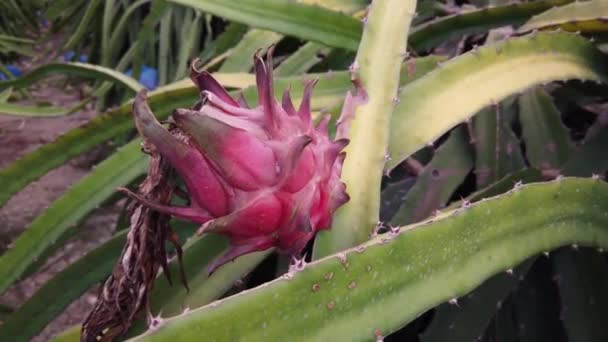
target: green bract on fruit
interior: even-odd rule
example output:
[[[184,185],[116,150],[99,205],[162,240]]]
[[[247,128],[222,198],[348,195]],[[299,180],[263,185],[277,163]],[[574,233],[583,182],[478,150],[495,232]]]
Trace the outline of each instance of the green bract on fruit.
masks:
[[[165,157],[183,180],[189,195],[190,203],[188,207],[165,206],[154,203],[137,194],[129,193],[131,197],[158,211],[200,224],[199,233],[211,232],[228,236],[231,246],[226,253],[210,265],[209,271],[213,272],[217,267],[241,255],[274,247],[289,254],[298,254],[318,230],[330,228],[333,211],[349,200],[344,185],[340,180],[340,172],[345,155],[342,151],[349,141],[344,136],[354,105],[353,96],[348,95],[344,106],[337,138],[333,141],[329,138],[327,126],[329,115],[323,118],[315,127],[312,123],[310,105],[312,90],[316,81],[309,81],[306,85],[301,106],[296,110],[290,98],[289,91],[285,92],[280,105],[273,96],[272,58],[269,52],[266,64],[259,56],[255,55],[255,70],[258,92],[258,106],[251,108],[242,100],[234,100],[222,86],[207,72],[191,67],[190,77],[200,90],[202,100],[191,109],[176,109],[172,116],[172,126],[168,131],[156,120],[146,102],[146,92],[142,91],[136,96],[133,111],[137,127],[151,151]]]

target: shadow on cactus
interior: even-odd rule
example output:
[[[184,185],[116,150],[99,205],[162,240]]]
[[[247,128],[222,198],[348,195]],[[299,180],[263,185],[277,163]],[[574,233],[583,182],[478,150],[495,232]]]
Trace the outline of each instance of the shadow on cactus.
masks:
[[[275,247],[297,263],[301,252],[317,231],[330,228],[334,211],[349,199],[339,175],[346,155],[342,150],[348,143],[347,134],[349,122],[353,115],[357,95],[348,94],[340,117],[335,140],[331,140],[328,133],[329,114],[315,126],[312,120],[310,101],[316,80],[307,82],[300,106],[296,111],[287,89],[280,104],[273,98],[272,47],[265,62],[256,54],[254,58],[259,105],[251,109],[242,97],[236,100],[207,72],[197,70],[195,61],[191,66],[190,77],[200,90],[201,98],[191,109],[176,109],[171,116],[168,130],[157,121],[146,101],[146,90],[139,92],[134,100],[133,111],[137,129],[144,138],[143,151],[151,156],[150,171],[138,194],[125,188],[118,189],[134,199],[136,208],[131,215],[131,232],[117,268],[105,285],[97,305],[83,326],[83,339],[93,341],[99,335],[122,335],[132,323],[136,314],[148,306],[150,289],[160,265],[167,274],[166,253],[152,253],[145,262],[138,263],[149,269],[144,277],[140,268],[128,272],[123,265],[138,257],[134,251],[146,252],[160,249],[166,236],[177,245],[169,226],[151,225],[158,217],[174,217],[201,225],[197,234],[212,233],[227,236],[231,244],[226,253],[211,263],[207,272],[212,273],[220,266],[242,255]],[[135,299],[119,298],[118,293],[130,293],[119,287],[126,285],[140,295]],[[172,194],[185,198],[187,206],[168,206]],[[109,323],[117,327],[110,329],[102,323],[112,316],[124,317],[123,321]],[[180,176],[186,187],[185,191],[175,184],[174,173]],[[160,197],[156,190],[160,185],[166,189]],[[148,239],[158,234],[163,239]],[[117,298],[105,298],[111,292]]]

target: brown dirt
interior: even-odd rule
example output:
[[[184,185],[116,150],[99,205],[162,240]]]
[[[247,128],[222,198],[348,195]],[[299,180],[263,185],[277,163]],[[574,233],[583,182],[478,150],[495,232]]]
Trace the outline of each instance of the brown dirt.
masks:
[[[9,200],[0,210],[0,253],[8,248],[9,244],[22,232],[27,228],[28,224],[66,190],[88,172],[91,166],[97,162],[105,154],[103,150],[98,150],[79,157],[52,171],[37,181],[32,183]],[[0,304],[16,308],[34,294],[36,290],[58,272],[110,237],[114,228],[120,206],[117,205],[97,210],[76,229],[76,234],[65,243],[47,262],[38,272],[16,284],[0,297]],[[5,167],[25,154],[54,139],[70,129],[82,125],[95,115],[95,111],[90,107],[68,116],[52,118],[21,118],[0,114],[0,169]],[[52,322],[45,329],[34,341],[49,341],[53,336],[71,326],[80,323],[94,304],[96,297],[96,288],[85,294]],[[80,89],[52,86],[46,86],[32,93],[34,100],[49,102],[55,105],[70,107],[81,101]]]

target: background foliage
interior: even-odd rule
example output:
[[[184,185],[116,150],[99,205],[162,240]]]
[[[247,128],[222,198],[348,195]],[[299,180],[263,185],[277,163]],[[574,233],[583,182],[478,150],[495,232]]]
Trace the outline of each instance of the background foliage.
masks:
[[[9,1],[0,2],[0,113],[25,117],[66,116],[92,102],[98,114],[84,125],[74,128],[0,170],[0,205],[34,181],[77,156],[103,146],[104,159],[31,222],[0,257],[0,294],[35,272],[75,231],[86,217],[119,200],[115,187],[136,185],[148,168],[130,117],[132,94],[143,87],[151,89],[150,105],[159,118],[166,119],[174,108],[189,106],[199,97],[187,76],[189,62],[197,56],[222,84],[255,105],[252,53],[275,44],[277,97],[289,85],[297,105],[306,79],[319,78],[312,104],[314,112],[338,114],[354,70],[363,80],[375,104],[359,112],[357,127],[348,155],[366,163],[346,166],[344,177],[354,200],[338,214],[333,230],[319,236],[308,249],[308,265],[302,270],[290,269],[286,258],[269,251],[245,255],[208,277],[205,266],[226,248],[226,242],[215,236],[191,237],[196,227],[175,221],[185,248],[184,260],[191,292],[158,278],[154,287],[153,312],[162,314],[155,329],[147,331],[143,320],[131,329],[131,337],[143,340],[196,340],[202,336],[219,340],[279,340],[283,338],[422,341],[607,341],[608,333],[602,322],[608,315],[608,261],[600,248],[608,248],[608,189],[604,181],[608,167],[607,55],[608,3],[604,1],[541,0],[520,2],[494,0],[448,1],[377,1],[299,0],[171,0]],[[37,293],[17,308],[0,308],[0,340],[25,341],[36,335],[73,301],[107,277],[124,241],[128,222],[118,221],[114,236],[49,280]],[[83,101],[72,107],[24,104],[42,81],[83,86]],[[78,340],[76,327],[57,337],[60,342]],[[407,36],[407,49],[389,41]],[[382,19],[389,15],[399,16],[398,25]]]

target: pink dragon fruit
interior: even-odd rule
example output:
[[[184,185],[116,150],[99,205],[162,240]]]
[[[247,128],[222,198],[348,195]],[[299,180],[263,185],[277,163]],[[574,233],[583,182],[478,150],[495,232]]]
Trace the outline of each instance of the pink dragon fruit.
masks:
[[[324,117],[316,127],[312,124],[310,103],[312,90],[316,81],[308,81],[299,110],[294,109],[288,90],[283,95],[282,103],[278,104],[274,97],[271,51],[265,63],[259,56],[255,55],[255,68],[259,105],[250,109],[243,99],[235,101],[221,85],[207,72],[197,70],[192,64],[190,76],[201,92],[201,101],[191,109],[177,109],[172,116],[172,128],[168,131],[155,118],[146,102],[146,91],[141,91],[136,97],[133,111],[137,128],[151,150],[167,159],[185,183],[190,201],[188,207],[166,206],[151,202],[139,195],[129,192],[130,196],[152,209],[200,224],[199,233],[215,233],[228,236],[230,244],[229,250],[210,265],[209,272],[241,255],[274,247],[291,255],[298,255],[318,230],[330,228],[333,211],[349,200],[339,176],[345,155],[342,151],[349,141],[344,136],[354,108],[352,94],[347,95],[336,140],[332,142],[328,136],[327,127],[329,116]]]

